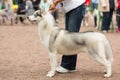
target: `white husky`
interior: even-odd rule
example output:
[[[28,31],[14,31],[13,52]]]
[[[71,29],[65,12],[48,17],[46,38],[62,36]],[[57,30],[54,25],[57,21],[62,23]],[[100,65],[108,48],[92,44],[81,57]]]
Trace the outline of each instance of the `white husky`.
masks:
[[[38,29],[39,34],[41,38],[41,40],[48,50],[49,55],[50,59],[51,70],[48,72],[47,76],[50,77],[54,76],[55,74],[56,69],[57,65],[57,54],[68,55],[73,55],[73,53],[79,53],[84,50],[85,51],[87,51],[93,58],[94,59],[99,62],[103,64],[106,68],[106,75],[105,73],[104,77],[110,77],[112,74],[111,66],[112,66],[113,59],[112,50],[108,40],[107,39],[103,34],[96,32],[70,32],[63,29],[61,29],[55,25],[55,22],[53,17],[49,12],[42,15],[40,10],[38,10],[31,16],[29,16],[30,21],[39,20]]]

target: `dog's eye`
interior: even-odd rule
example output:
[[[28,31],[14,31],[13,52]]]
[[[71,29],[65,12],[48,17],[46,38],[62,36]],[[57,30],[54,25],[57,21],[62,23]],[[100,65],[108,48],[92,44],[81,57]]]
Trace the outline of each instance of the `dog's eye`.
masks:
[[[40,12],[35,15],[42,17]]]
[[[37,17],[37,14],[34,14],[35,17]]]
[[[33,15],[36,17],[38,16],[42,17],[41,14],[37,13]]]

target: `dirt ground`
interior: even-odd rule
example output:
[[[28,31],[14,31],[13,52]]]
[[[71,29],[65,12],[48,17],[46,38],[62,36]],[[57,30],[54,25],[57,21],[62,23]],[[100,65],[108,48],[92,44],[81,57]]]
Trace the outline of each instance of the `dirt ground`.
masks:
[[[52,78],[50,78],[46,77],[47,72],[50,68],[49,64],[49,60],[47,52],[45,47],[41,44],[38,34],[37,25],[27,24],[25,25],[20,24],[12,26],[6,25],[0,25],[0,80],[120,80],[120,33],[112,32],[114,33],[105,33],[105,34],[109,40],[112,46],[114,56],[113,71],[113,75],[109,78],[103,78],[104,72],[105,67],[95,61],[92,60],[87,53],[81,53],[78,55],[77,66],[77,71],[73,73],[62,74],[56,73],[56,75]],[[96,30],[92,27],[81,27],[81,31],[94,30]],[[59,55],[59,62],[60,64],[61,55]]]

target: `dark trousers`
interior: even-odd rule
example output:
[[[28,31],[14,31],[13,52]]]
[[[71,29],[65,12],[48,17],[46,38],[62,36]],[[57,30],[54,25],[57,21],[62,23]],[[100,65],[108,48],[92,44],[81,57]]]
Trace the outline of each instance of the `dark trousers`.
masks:
[[[66,17],[65,22],[66,20],[65,25],[65,29],[71,32],[79,32],[81,24],[81,22],[83,18],[83,17],[85,14],[85,10],[86,8],[84,4],[82,4],[82,5],[72,10],[67,13],[66,12]],[[65,68],[70,70],[74,70],[76,67],[76,65],[77,55],[65,56],[64,54],[62,57],[62,61],[61,66]]]
[[[110,9],[110,11],[108,12],[103,12],[102,27],[102,31],[105,30],[107,31],[110,30],[110,26],[112,19],[112,17],[114,9]]]
[[[92,11],[95,11],[93,10],[98,8],[98,3],[93,3],[93,1],[91,5]]]
[[[118,28],[120,29],[120,9],[117,9],[116,12],[117,13],[116,18]]]

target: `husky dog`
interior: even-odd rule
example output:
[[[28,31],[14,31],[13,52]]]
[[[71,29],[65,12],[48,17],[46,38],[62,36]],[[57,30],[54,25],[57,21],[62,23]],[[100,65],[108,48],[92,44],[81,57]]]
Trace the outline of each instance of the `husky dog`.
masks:
[[[33,15],[29,16],[29,19],[32,21],[38,20],[39,21],[38,26],[38,31],[41,38],[41,40],[45,46],[48,50],[50,61],[51,69],[48,73],[47,76],[49,77],[53,77],[55,74],[56,69],[57,65],[57,54],[68,55],[74,55],[74,53],[80,53],[82,51],[86,51],[97,61],[101,63],[105,66],[106,70],[106,75],[105,73],[104,77],[110,77],[112,74],[111,65],[112,67],[113,57],[112,50],[109,42],[106,37],[102,34],[97,32],[70,32],[66,30],[62,29],[55,25],[55,21],[53,17],[50,12],[42,14],[40,10],[37,10]]]

